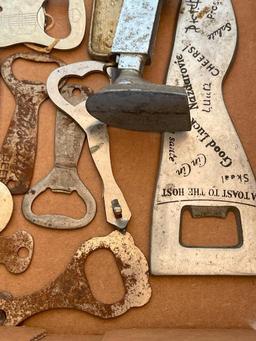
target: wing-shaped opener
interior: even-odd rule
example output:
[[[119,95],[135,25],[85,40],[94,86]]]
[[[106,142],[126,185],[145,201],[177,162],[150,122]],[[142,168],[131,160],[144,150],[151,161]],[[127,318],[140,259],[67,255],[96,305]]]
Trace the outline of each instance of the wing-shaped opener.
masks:
[[[168,75],[168,79],[176,79],[180,85],[185,84],[191,108],[192,122],[192,131],[188,133],[165,133],[163,137],[162,157],[154,204],[151,247],[151,272],[156,275],[187,274],[210,275],[256,275],[256,185],[254,176],[242,146],[225,107],[222,92],[222,82],[231,61],[236,46],[237,34],[236,20],[230,0],[214,2],[207,0],[183,0],[179,16],[177,32],[171,66]],[[180,239],[180,224],[182,210],[187,207],[191,212],[193,217],[212,216],[225,218],[229,211],[233,211],[236,217],[239,241],[235,247],[205,248],[182,246]]]
[[[38,117],[40,105],[48,98],[46,86],[44,83],[25,80],[19,80],[14,76],[12,68],[13,63],[18,59],[28,60],[36,62],[56,63],[59,67],[65,64],[61,61],[49,55],[34,53],[17,53],[6,58],[1,66],[1,74],[5,82],[14,96],[16,104],[15,110],[3,143],[0,152],[0,181],[6,184],[9,188],[12,194],[22,194],[28,191],[32,177],[37,145]]]
[[[87,61],[72,64],[59,68],[52,72],[47,81],[47,90],[52,101],[62,110],[76,121],[86,133],[90,152],[103,182],[104,188],[104,199],[107,221],[121,230],[125,229],[130,219],[131,214],[125,199],[114,178],[111,165],[108,131],[106,125],[91,116],[87,111],[85,107],[86,100],[75,106],[66,101],[59,91],[59,84],[63,78],[74,76],[84,76],[90,73],[100,72],[104,73],[104,64],[99,62]]]
[[[77,167],[78,162],[84,143],[85,137],[85,133],[75,121],[59,109],[57,112],[55,132],[55,160],[54,167],[47,176],[32,187],[24,197],[22,208],[24,216],[30,221],[38,225],[50,228],[67,229],[73,229],[85,226],[91,222],[95,215],[96,211],[96,204],[94,199],[89,191],[82,182],[78,176]],[[48,188],[55,192],[71,193],[75,190],[83,200],[86,205],[86,213],[84,217],[80,219],[76,219],[62,215],[36,215],[32,210],[33,203],[38,196]],[[70,103],[74,105],[84,102],[88,95],[89,89],[81,86],[68,84],[61,89],[62,96]],[[79,91],[79,95],[74,94],[75,90]]]
[[[69,36],[63,39],[56,39],[48,35],[45,31],[45,14],[43,6],[46,0],[26,0],[22,1],[18,0],[1,0],[0,7],[0,24],[1,28],[0,47],[8,46],[20,43],[33,43],[48,46],[54,45],[54,48],[59,49],[71,49],[78,46],[81,42],[84,36],[86,21],[84,0],[69,0],[69,7],[68,12],[71,29]]]

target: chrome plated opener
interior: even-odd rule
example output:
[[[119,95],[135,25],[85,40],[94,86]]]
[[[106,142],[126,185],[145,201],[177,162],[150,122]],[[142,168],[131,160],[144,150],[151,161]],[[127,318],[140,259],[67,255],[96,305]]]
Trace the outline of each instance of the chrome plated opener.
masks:
[[[85,31],[86,19],[85,13],[84,0],[69,0],[69,7],[68,12],[71,29],[69,36],[63,39],[56,39],[48,35],[45,31],[45,16],[44,7],[45,0],[0,0],[0,24],[1,28],[0,47],[4,47],[20,43],[34,43],[46,46],[53,46],[57,49],[71,49],[78,46],[81,42],[84,36]]]
[[[85,134],[75,121],[59,110],[57,112],[55,134],[55,160],[54,167],[49,174],[30,189],[23,199],[22,210],[25,217],[30,221],[35,224],[50,228],[65,229],[73,229],[85,226],[91,222],[95,215],[96,211],[96,204],[94,199],[89,191],[82,182],[78,175],[77,168],[78,161],[84,144]],[[75,190],[83,200],[86,206],[86,212],[84,217],[80,219],[76,219],[62,215],[37,215],[31,211],[33,203],[38,196],[48,188],[54,192],[71,193]],[[61,93],[65,100],[74,105],[78,104],[85,101],[89,93],[89,89],[81,86],[68,84],[61,89]],[[74,94],[75,90],[80,91],[79,95]]]
[[[153,45],[160,15],[161,0],[124,0],[116,29],[111,51],[118,65],[117,74],[113,83],[94,95],[89,97],[86,105],[89,112],[95,117],[105,123],[117,127],[136,130],[153,131],[183,131],[191,129],[189,108],[185,89],[181,86],[159,85],[144,81],[141,76],[146,63],[150,63]],[[103,18],[102,14],[104,7],[110,8],[104,1],[95,0],[95,16],[91,31],[91,41],[89,45],[91,49],[95,48],[97,52],[92,54],[101,58],[109,56],[109,47],[115,25],[116,17],[110,20],[109,16]],[[115,1],[113,5],[115,14],[120,7],[120,1]],[[109,37],[106,28],[105,33],[101,35],[102,27],[109,27]],[[104,24],[98,23],[104,20]]]
[[[6,227],[12,215],[13,209],[13,200],[10,192],[8,188],[1,182],[0,183],[0,232]]]
[[[104,73],[104,64],[99,62],[87,61],[72,64],[59,68],[52,72],[47,81],[47,90],[52,101],[62,110],[76,121],[86,133],[90,152],[103,182],[104,190],[104,199],[107,221],[121,230],[125,229],[130,219],[131,214],[125,199],[114,178],[111,165],[108,131],[106,125],[97,120],[88,113],[85,107],[86,101],[80,103],[75,106],[69,103],[63,97],[59,91],[59,85],[62,80],[67,77],[74,76],[82,77],[91,73]]]
[[[27,270],[31,262],[33,253],[33,238],[28,232],[24,231],[18,231],[11,236],[0,236],[0,263],[5,265],[8,271],[15,274],[20,274]],[[20,249],[26,249],[28,254],[23,258],[19,253]]]
[[[191,0],[183,0],[179,16],[177,32],[171,65],[168,75],[168,80],[177,80],[179,85],[186,85],[192,117],[192,131],[188,133],[165,133],[163,137],[162,156],[154,204],[151,246],[151,273],[157,275],[256,275],[256,182],[244,151],[224,104],[222,92],[222,82],[234,54],[237,37],[237,27],[231,1]],[[223,247],[214,248],[186,247],[180,242],[180,230],[181,214],[184,208],[188,208],[194,217],[214,216],[224,218],[229,211],[233,211],[236,217],[239,241],[236,246],[227,248]]]
[[[145,305],[149,300],[151,296],[151,288],[148,281],[148,267],[146,259],[140,250],[136,247],[130,233],[122,234],[116,230],[107,236],[103,237],[97,237],[84,242],[78,249],[71,260],[65,271],[46,287],[32,294],[14,298],[11,294],[0,294],[0,308],[1,324],[7,326],[14,326],[18,324],[37,313],[51,309],[64,308],[70,308],[80,310],[105,319],[116,317],[123,314],[132,307],[139,307]],[[124,283],[125,291],[124,297],[118,302],[111,304],[105,304],[99,301],[94,297],[84,270],[84,264],[89,254],[98,249],[109,249],[117,260],[117,264]]]
[[[21,59],[39,62],[54,63],[60,66],[64,65],[63,62],[48,55],[35,53],[17,53],[5,59],[1,66],[1,74],[5,82],[15,98],[16,105],[14,113],[6,135],[0,151],[0,181],[6,184],[9,188],[12,194],[22,194],[27,192],[29,188],[33,173],[37,142],[37,132],[39,107],[48,97],[46,85],[40,82],[24,81],[18,80],[14,75],[12,69],[12,65],[17,59]]]

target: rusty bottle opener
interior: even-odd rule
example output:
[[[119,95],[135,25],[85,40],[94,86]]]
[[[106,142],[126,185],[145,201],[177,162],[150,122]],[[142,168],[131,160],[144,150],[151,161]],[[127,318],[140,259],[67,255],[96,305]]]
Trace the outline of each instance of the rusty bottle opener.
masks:
[[[8,271],[15,274],[19,274],[27,270],[31,262],[33,253],[33,238],[28,232],[24,231],[18,231],[11,236],[0,236],[0,263],[5,265]],[[22,249],[26,249],[28,253],[26,257],[21,257],[18,252]]]
[[[86,100],[75,106],[74,106],[65,100],[59,91],[59,84],[63,78],[70,76],[78,76],[82,77],[90,73],[96,72],[100,72],[104,73],[104,64],[99,62],[87,61],[68,65],[55,70],[50,75],[47,82],[47,90],[52,101],[62,110],[74,119],[82,128],[86,133],[90,152],[103,182],[104,188],[104,198],[107,221],[120,229],[125,229],[130,219],[131,214],[125,199],[120,189],[117,184],[113,175],[111,164],[108,133],[106,125],[97,120],[88,113],[85,107]]]
[[[12,71],[12,65],[16,59],[20,59],[29,60],[38,62],[55,63],[60,66],[65,64],[64,63],[48,55],[32,53],[18,53],[9,57],[2,63],[1,72],[3,78],[15,98],[16,104],[15,111],[0,151],[0,180],[8,186],[12,194],[22,194],[27,192],[32,178],[35,158],[37,143],[38,116],[39,108],[43,101],[48,97],[46,85],[40,82],[24,81],[16,79]]]
[[[24,216],[30,221],[35,224],[50,228],[67,229],[73,229],[85,226],[94,218],[96,211],[96,204],[94,199],[89,191],[81,181],[78,175],[77,168],[78,161],[82,150],[85,138],[85,133],[76,122],[58,109],[57,113],[55,133],[55,162],[54,167],[48,175],[34,186],[29,191],[24,197],[22,208]],[[48,187],[54,192],[72,193],[75,190],[83,200],[86,205],[87,211],[84,217],[80,219],[76,219],[61,215],[37,215],[32,212],[32,204],[39,195],[47,189]],[[78,104],[86,99],[90,89],[76,85],[69,85],[64,86],[61,90],[61,93],[66,100],[73,105]],[[79,96],[74,95],[75,90],[81,91]]]
[[[71,31],[68,37],[61,39],[56,39],[48,35],[45,31],[45,14],[43,6],[46,0],[1,0],[0,7],[1,8],[0,15],[1,36],[0,37],[0,47],[8,46],[20,43],[33,43],[48,46],[53,46],[57,49],[71,49],[78,46],[81,42],[84,36],[86,23],[84,0],[69,0],[69,7],[68,12]]]
[[[0,304],[1,324],[7,326],[14,326],[37,313],[51,309],[64,308],[70,308],[80,310],[105,319],[116,317],[123,314],[132,307],[139,307],[145,305],[149,300],[151,296],[151,288],[148,279],[148,265],[145,257],[141,251],[135,246],[133,239],[129,233],[122,234],[116,230],[109,235],[104,237],[97,237],[84,242],[74,255],[71,261],[64,272],[46,287],[32,294],[14,298],[10,295],[1,295]],[[117,260],[117,264],[124,283],[125,291],[124,297],[118,302],[111,304],[105,304],[97,300],[93,295],[87,278],[84,271],[84,264],[89,254],[98,249],[109,249]]]

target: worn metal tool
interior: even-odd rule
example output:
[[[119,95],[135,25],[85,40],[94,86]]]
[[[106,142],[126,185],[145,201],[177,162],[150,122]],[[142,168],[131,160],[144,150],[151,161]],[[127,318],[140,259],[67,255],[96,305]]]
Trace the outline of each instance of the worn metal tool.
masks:
[[[37,144],[38,115],[40,106],[48,97],[46,85],[40,82],[35,82],[24,80],[18,80],[14,75],[12,69],[13,63],[18,59],[28,60],[38,62],[55,63],[60,66],[64,65],[63,62],[48,55],[35,53],[17,53],[5,59],[1,66],[1,74],[5,82],[15,98],[16,104],[15,110],[10,124],[2,146],[0,152],[0,181],[6,184],[9,188],[12,194],[22,194],[28,191],[32,177],[36,152]]]
[[[19,274],[27,270],[31,262],[33,253],[33,238],[28,232],[24,231],[18,231],[11,236],[0,236],[0,263],[5,265],[8,271],[15,274]],[[27,249],[27,255],[23,257],[19,252],[23,249]]]
[[[10,192],[8,188],[1,182],[0,183],[0,232],[6,227],[12,215],[13,209],[13,200]]]
[[[0,24],[1,28],[0,47],[8,46],[20,43],[34,43],[46,46],[51,46],[57,49],[71,49],[78,46],[81,42],[84,36],[85,31],[86,19],[85,13],[84,0],[69,0],[69,7],[68,12],[71,31],[68,37],[61,39],[56,39],[48,35],[45,31],[45,17],[44,4],[47,0],[25,0],[21,2],[20,0],[1,0],[0,7]]]
[[[85,107],[85,101],[75,106],[69,103],[63,97],[59,90],[59,85],[62,79],[72,76],[77,76],[82,77],[88,74],[95,73],[104,73],[104,64],[99,62],[88,61],[71,64],[54,70],[49,77],[47,83],[47,90],[52,101],[62,110],[74,119],[86,133],[90,152],[103,182],[104,190],[104,199],[107,221],[121,230],[125,229],[131,217],[131,213],[124,197],[114,178],[111,165],[109,145],[109,138],[106,125],[96,119],[89,114]]]
[[[85,133],[74,120],[60,110],[57,111],[55,134],[55,158],[54,167],[47,176],[32,187],[24,197],[22,208],[24,216],[30,221],[38,225],[50,228],[67,229],[73,229],[85,226],[91,222],[95,215],[96,211],[96,204],[94,199],[89,191],[82,182],[78,175],[77,168],[78,161],[82,150],[85,138]],[[83,200],[86,205],[86,212],[84,217],[80,219],[76,219],[62,215],[37,215],[31,211],[33,203],[38,196],[48,188],[54,192],[71,193],[75,190]],[[85,101],[89,93],[89,89],[81,86],[68,84],[61,89],[62,96],[71,104],[75,105]],[[74,94],[75,91],[79,91],[79,95]]]
[[[142,252],[135,245],[133,239],[129,233],[122,234],[116,230],[109,235],[104,237],[96,237],[85,242],[79,247],[65,271],[46,287],[32,294],[14,298],[10,295],[0,295],[0,302],[1,324],[7,326],[14,326],[37,313],[51,309],[64,308],[68,308],[80,310],[105,319],[116,317],[123,314],[132,307],[139,307],[145,305],[149,300],[151,296],[151,289],[148,279],[148,267],[146,259]],[[99,301],[94,297],[84,270],[84,264],[89,254],[98,249],[106,249],[110,250],[116,259],[124,285],[125,291],[124,297],[120,300],[112,304],[105,304]]]
[[[164,134],[163,139],[161,163],[154,204],[151,246],[151,272],[156,275],[207,275],[256,275],[256,260],[255,256],[256,244],[256,182],[244,151],[224,104],[222,90],[222,82],[233,56],[236,47],[237,33],[236,20],[230,0],[220,1],[203,0],[199,1],[183,0],[179,16],[177,32],[171,66],[168,75],[169,80],[176,79],[180,85],[185,83],[188,93],[192,117],[192,132],[186,133]],[[186,247],[180,239],[181,214],[185,208],[189,209],[194,218],[207,217],[211,216],[225,218],[231,210],[236,216],[238,241],[236,245],[228,247]]]
[[[153,131],[183,131],[191,129],[189,109],[188,102],[185,89],[181,86],[174,86],[153,84],[143,80],[141,76],[146,63],[150,63],[153,45],[158,24],[162,0],[124,0],[116,30],[112,46],[111,52],[115,57],[118,64],[117,77],[113,78],[115,82],[94,95],[90,96],[86,104],[88,111],[95,117],[105,123],[117,127],[136,130]],[[110,20],[109,16],[102,18],[102,11],[106,5],[95,0],[95,17],[91,32],[91,41],[89,46],[99,51],[94,56],[98,54],[100,59],[109,56],[109,46],[112,33],[115,28],[113,21],[118,20],[118,18]],[[110,37],[104,45],[107,33],[100,35],[103,26],[106,33],[108,27],[110,32]],[[114,3],[115,12],[117,12],[120,5],[120,1]],[[100,23],[104,19],[104,24]]]

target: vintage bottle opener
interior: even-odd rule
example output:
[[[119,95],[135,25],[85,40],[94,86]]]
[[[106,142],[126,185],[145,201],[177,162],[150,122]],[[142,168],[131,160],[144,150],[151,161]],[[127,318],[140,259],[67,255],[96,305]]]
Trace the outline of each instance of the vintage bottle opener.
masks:
[[[39,108],[43,101],[48,98],[46,85],[40,82],[24,81],[16,79],[12,71],[12,65],[16,59],[20,59],[50,63],[55,63],[62,67],[64,63],[48,55],[33,53],[17,53],[5,59],[1,66],[1,74],[5,82],[15,98],[16,106],[13,116],[2,146],[0,152],[0,181],[6,184],[9,188],[12,194],[22,194],[27,192],[29,188],[33,173],[34,164],[37,145],[37,132]]]
[[[139,249],[134,244],[133,239],[129,233],[123,234],[117,231],[113,231],[110,235],[103,237],[96,237],[85,242],[78,249],[64,272],[58,276],[55,280],[46,287],[32,294],[21,297],[13,297],[9,294],[0,300],[1,323],[6,326],[13,326],[17,325],[34,314],[51,309],[62,308],[70,308],[80,310],[105,319],[116,317],[123,314],[132,307],[139,307],[145,305],[149,300],[151,296],[151,289],[148,279],[148,265],[145,257]],[[98,249],[108,249],[112,252],[116,259],[125,288],[125,296],[119,301],[112,304],[105,304],[99,301],[94,297],[84,270],[85,261],[89,254]]]
[[[188,103],[185,89],[181,87],[165,85],[159,85],[144,81],[141,77],[145,63],[150,63],[154,39],[157,30],[162,0],[124,0],[115,33],[111,51],[118,64],[118,76],[114,79],[114,83],[110,85],[94,95],[89,97],[86,105],[89,112],[98,119],[107,124],[122,128],[149,131],[183,131],[191,129],[190,117]],[[95,0],[94,22],[91,31],[91,41],[88,46],[97,46],[101,59],[109,54],[109,45],[118,16],[110,21],[109,16],[102,18],[103,0],[99,3]],[[107,49],[104,41],[108,33],[101,35],[97,32],[102,30],[102,25],[106,32],[110,31],[110,36],[107,40]],[[116,14],[120,5],[120,0],[117,4],[114,0],[114,9]]]
[[[32,257],[33,253],[33,238],[28,232],[24,231],[19,231],[11,236],[0,236],[0,264],[4,264],[8,271],[15,274],[19,274],[27,270],[31,262]],[[26,249],[28,254],[23,258],[19,253],[20,249]]]
[[[131,214],[125,199],[114,178],[111,165],[108,131],[106,125],[97,120],[88,113],[85,107],[85,101],[80,103],[75,106],[69,103],[63,97],[59,91],[59,84],[61,80],[69,76],[77,76],[82,77],[91,73],[100,72],[104,73],[104,64],[99,62],[88,61],[71,64],[53,71],[49,77],[47,83],[47,90],[52,101],[62,110],[74,119],[81,127],[85,132],[87,136],[90,152],[103,182],[104,188],[104,199],[107,221],[119,229],[125,229],[130,219]]]
[[[86,19],[85,13],[84,0],[69,0],[69,7],[68,12],[71,31],[68,37],[61,39],[56,39],[48,35],[45,31],[45,14],[43,6],[46,0],[26,0],[22,1],[18,0],[1,0],[0,9],[0,24],[1,28],[0,47],[4,47],[20,43],[34,43],[46,46],[53,46],[57,49],[71,49],[78,46],[81,42],[84,36],[85,31]]]
[[[96,211],[96,204],[94,199],[89,191],[82,182],[78,175],[77,168],[78,161],[82,150],[85,138],[85,133],[75,121],[58,109],[56,118],[55,141],[55,162],[54,167],[48,175],[34,186],[29,191],[24,197],[22,208],[24,216],[33,223],[50,228],[67,229],[72,229],[86,226],[94,218]],[[86,205],[86,213],[84,217],[80,219],[76,219],[61,215],[37,215],[32,212],[32,204],[38,196],[48,188],[55,192],[71,193],[75,190],[83,200]],[[85,101],[89,93],[89,89],[78,85],[73,85],[69,84],[64,86],[61,90],[62,95],[70,104],[75,105]],[[80,91],[79,96],[74,94],[75,90]]]
[[[154,205],[151,247],[151,272],[156,275],[207,275],[256,275],[256,260],[255,256],[256,244],[256,184],[254,176],[240,141],[230,119],[223,101],[222,82],[233,56],[236,45],[237,35],[236,21],[230,0],[220,1],[203,0],[199,1],[183,0],[180,11],[176,38],[172,61],[168,76],[169,80],[177,80],[179,85],[185,84],[187,91],[192,118],[192,131],[188,133],[167,133],[163,135],[162,157]],[[190,209],[193,217],[213,216],[225,218],[229,211],[235,212],[239,242],[235,247],[202,248],[198,247],[186,247],[180,243],[180,230],[181,214],[184,208]]]
[[[10,192],[8,188],[1,182],[0,183],[0,233],[6,227],[12,215],[13,209],[13,200]]]

